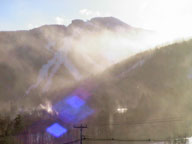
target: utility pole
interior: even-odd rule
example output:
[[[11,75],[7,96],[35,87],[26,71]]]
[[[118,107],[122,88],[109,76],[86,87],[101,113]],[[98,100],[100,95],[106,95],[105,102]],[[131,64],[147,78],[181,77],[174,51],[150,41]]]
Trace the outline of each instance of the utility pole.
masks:
[[[74,128],[76,128],[80,129],[80,144],[82,144],[83,138],[83,129],[88,127],[86,126],[88,125],[83,126],[82,124],[79,126],[74,126]]]

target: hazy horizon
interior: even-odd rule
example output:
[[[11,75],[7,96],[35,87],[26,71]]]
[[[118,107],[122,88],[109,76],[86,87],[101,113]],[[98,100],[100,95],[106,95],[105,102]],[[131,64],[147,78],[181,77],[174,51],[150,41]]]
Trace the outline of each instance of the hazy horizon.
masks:
[[[69,1],[63,0],[58,0],[54,1],[50,0],[33,1],[19,0],[2,0],[0,7],[0,31],[22,30],[26,30],[41,26],[47,24],[59,24],[66,25],[70,24],[72,20],[77,19],[81,19],[85,20],[85,21],[94,17],[103,17],[110,16],[115,17],[134,27],[152,30],[160,33],[168,35],[175,38],[185,38],[189,36],[192,36],[192,32],[191,28],[192,22],[190,19],[190,15],[192,12],[192,10],[190,6],[192,2],[189,0],[144,0],[146,1],[140,0],[96,0],[98,1],[81,0],[77,1],[73,0]]]

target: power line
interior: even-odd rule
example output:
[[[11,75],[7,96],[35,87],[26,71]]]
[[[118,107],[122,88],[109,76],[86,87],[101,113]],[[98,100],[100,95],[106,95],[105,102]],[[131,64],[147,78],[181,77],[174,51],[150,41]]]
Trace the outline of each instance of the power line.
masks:
[[[152,121],[138,122],[134,122],[120,123],[106,124],[95,124],[94,127],[111,126],[110,125],[116,126],[121,125],[137,125],[152,124],[166,123],[175,122],[182,122],[186,120],[180,119],[171,119],[169,120],[160,120]]]
[[[82,132],[84,128],[87,128],[87,124],[86,126],[81,125],[79,126],[74,126],[74,128],[79,128],[80,130],[80,140],[77,140],[65,143],[63,144],[70,144],[75,143],[80,141],[81,144],[82,144],[83,139],[84,140],[89,141],[121,141],[134,142],[132,141],[137,142],[137,141],[140,142],[144,142],[148,141],[149,143],[149,141],[153,142],[158,141],[167,141],[176,140],[174,139],[161,139],[157,140],[147,139],[123,139],[107,138],[95,138],[87,137],[83,136]],[[169,123],[178,122],[182,122],[187,121],[180,118],[180,119],[177,118],[173,119],[169,118],[171,119],[163,119],[165,120],[159,119],[154,119],[149,121],[141,122],[132,122],[122,123],[106,124],[102,124],[91,126],[89,127],[103,127],[113,125],[119,126],[124,125],[135,125],[152,124]]]
[[[119,141],[124,142],[163,142],[167,141],[165,142],[174,141],[179,141],[180,140],[181,141],[186,140],[186,137],[182,137],[184,138],[180,138],[168,139],[156,139],[158,140],[152,139],[122,139],[108,138],[85,138],[85,141],[118,141],[121,142]]]
[[[162,140],[158,140],[146,139],[139,139],[141,140],[137,139],[122,139],[108,138],[85,138],[85,141],[120,141],[124,142],[122,141],[129,142],[156,142],[167,141],[171,141],[171,139],[167,139],[163,140],[162,138]]]

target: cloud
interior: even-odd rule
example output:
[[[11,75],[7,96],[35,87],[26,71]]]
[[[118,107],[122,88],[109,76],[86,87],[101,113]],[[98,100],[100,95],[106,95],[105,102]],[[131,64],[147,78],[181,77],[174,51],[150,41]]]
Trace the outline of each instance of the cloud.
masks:
[[[28,24],[27,27],[27,29],[31,29],[35,27],[33,24]]]
[[[102,14],[98,11],[92,11],[87,9],[83,9],[79,11],[81,15],[88,16],[100,16]]]
[[[67,25],[72,21],[70,20],[69,19],[57,16],[55,19],[56,23],[56,24],[63,25]]]
[[[26,29],[28,30],[36,28],[42,25],[38,24],[40,25],[36,24],[31,24],[31,23],[27,25]]]
[[[105,13],[98,11],[94,11],[87,9],[82,9],[79,11],[80,15],[88,17],[97,17],[104,16],[108,16],[111,14],[109,12],[105,12]]]

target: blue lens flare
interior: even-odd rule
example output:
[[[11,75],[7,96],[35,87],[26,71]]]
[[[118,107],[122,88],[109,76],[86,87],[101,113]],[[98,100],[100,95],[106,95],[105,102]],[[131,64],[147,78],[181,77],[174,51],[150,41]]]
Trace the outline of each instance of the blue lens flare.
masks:
[[[53,110],[57,115],[65,124],[73,124],[78,123],[83,120],[87,119],[88,116],[92,115],[95,111],[91,108],[88,105],[86,100],[90,97],[92,92],[96,87],[98,85],[94,85],[92,86],[89,81],[89,83],[86,83],[82,86],[73,91],[71,94],[57,102],[58,103],[54,104],[52,108]],[[46,130],[48,133],[57,138],[58,138],[64,134],[67,133],[68,130],[57,123],[52,124],[54,125],[49,126]]]
[[[59,137],[61,136],[67,132],[67,131],[68,130],[57,123],[52,124],[54,125],[49,126],[46,130],[47,132],[53,136],[58,138]]]
[[[73,96],[71,97],[70,97],[66,99],[66,103],[70,105],[72,107],[76,109],[77,109],[84,105],[85,103],[86,102],[77,96]]]
[[[73,95],[66,98],[65,98],[53,106],[54,111],[56,111],[57,112],[60,119],[65,122],[70,123],[77,123],[82,120],[86,118],[94,112],[89,106],[87,106],[85,101],[79,97],[75,95]]]

